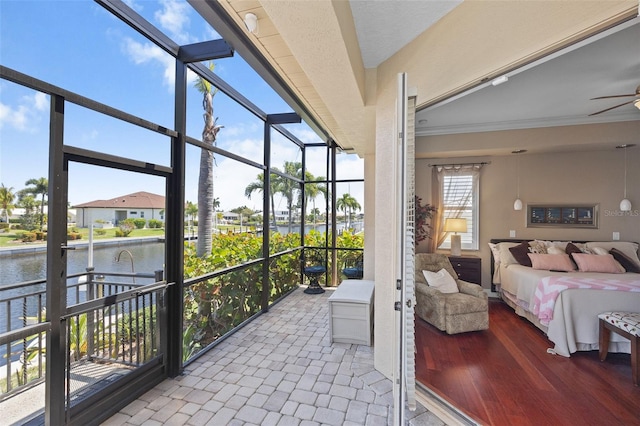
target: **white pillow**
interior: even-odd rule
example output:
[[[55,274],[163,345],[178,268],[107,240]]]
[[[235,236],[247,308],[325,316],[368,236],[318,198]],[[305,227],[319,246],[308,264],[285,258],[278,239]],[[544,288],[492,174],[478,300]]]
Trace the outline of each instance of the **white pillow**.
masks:
[[[609,251],[601,247],[592,247],[591,249],[595,255],[608,255],[609,253]]]
[[[424,276],[429,286],[435,288],[443,293],[458,293],[459,291],[455,280],[443,267],[439,272],[423,271]]]
[[[558,255],[565,254],[565,250],[562,249],[556,246],[551,246],[547,248],[547,253],[549,254]]]

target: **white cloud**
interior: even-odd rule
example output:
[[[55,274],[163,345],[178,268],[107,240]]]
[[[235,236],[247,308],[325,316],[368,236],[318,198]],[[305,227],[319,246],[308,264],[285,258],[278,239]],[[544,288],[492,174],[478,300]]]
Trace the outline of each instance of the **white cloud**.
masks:
[[[24,114],[24,108],[21,112],[19,108],[18,110],[13,110],[8,106],[4,104],[0,103],[0,127],[3,127],[5,123],[17,129],[23,129],[26,121],[26,118]]]
[[[49,106],[49,96],[41,92],[37,92],[34,96],[34,104],[37,110],[42,111],[46,111]]]
[[[41,112],[48,111],[49,104],[47,95],[41,92],[36,92],[32,95],[24,96],[19,100],[19,105],[12,107],[8,105],[0,103],[0,128],[6,124],[20,131],[25,131],[34,132],[35,126],[29,125],[35,122],[40,123]]]
[[[160,2],[162,9],[155,12],[155,18],[160,24],[160,26],[169,32],[174,41],[180,44],[184,44],[188,43],[189,36],[184,31],[184,27],[189,24],[189,19],[188,15],[189,7],[186,2],[179,2],[175,0],[161,0]]]
[[[175,61],[173,57],[157,46],[149,42],[142,44],[128,37],[124,39],[124,51],[134,63],[138,65],[148,63],[161,65],[163,68],[163,84],[168,87],[170,91],[174,91],[175,81]]]
[[[123,0],[125,4],[131,8],[132,9],[138,12],[142,11],[144,9],[142,5],[138,3],[134,0]]]

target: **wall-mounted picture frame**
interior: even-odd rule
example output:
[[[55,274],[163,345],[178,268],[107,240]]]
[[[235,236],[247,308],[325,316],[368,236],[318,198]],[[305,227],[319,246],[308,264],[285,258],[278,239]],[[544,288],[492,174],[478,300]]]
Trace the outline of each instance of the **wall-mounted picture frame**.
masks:
[[[547,227],[570,228],[598,228],[598,216],[599,204],[527,204],[527,227]]]

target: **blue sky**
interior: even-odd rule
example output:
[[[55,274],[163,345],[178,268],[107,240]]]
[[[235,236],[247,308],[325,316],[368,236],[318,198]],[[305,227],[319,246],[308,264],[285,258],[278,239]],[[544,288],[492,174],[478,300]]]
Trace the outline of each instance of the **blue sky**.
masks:
[[[169,128],[173,127],[174,62],[172,58],[92,1],[36,1],[0,0],[0,64]],[[0,79],[0,182],[16,191],[22,189],[29,178],[48,177],[49,96]],[[65,144],[169,166],[169,139],[67,103],[65,113]],[[69,200],[72,205],[99,199],[107,199],[141,190],[164,194],[163,179],[76,164],[70,166]],[[184,0],[135,0],[126,3],[180,45],[220,38]],[[215,116],[224,127],[218,136],[217,146],[262,163],[262,122],[219,92],[214,99]],[[216,60],[215,72],[265,112],[279,113],[292,111],[237,54],[232,58]],[[261,209],[261,198],[258,193],[250,200],[244,196],[244,189],[260,173],[257,169],[217,156],[214,191],[224,210],[244,205],[252,208]],[[187,134],[199,140],[202,128],[202,97],[193,86],[195,76],[190,76],[187,105]],[[188,148],[187,155],[186,200],[197,201],[199,149]],[[301,161],[301,154],[293,145],[274,134],[273,164],[281,167],[284,161]],[[339,155],[339,179],[363,178],[363,162],[354,155]],[[316,176],[325,176],[325,159],[322,150],[314,149],[308,156],[308,170]],[[319,142],[318,138],[305,124],[290,126],[290,130],[305,142]],[[339,192],[349,191],[363,204],[362,184],[341,185]],[[276,209],[286,206],[278,199]]]

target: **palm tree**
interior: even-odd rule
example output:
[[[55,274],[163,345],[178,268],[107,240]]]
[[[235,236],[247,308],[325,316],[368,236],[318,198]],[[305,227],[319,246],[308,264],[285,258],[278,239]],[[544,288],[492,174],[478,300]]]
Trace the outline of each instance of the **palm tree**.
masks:
[[[189,234],[190,232],[189,239],[191,239],[192,235],[191,236],[192,225],[194,220],[198,213],[198,208],[197,204],[195,204],[189,201],[187,201],[185,210],[185,214],[187,217],[189,222],[188,226]]]
[[[213,167],[214,159],[213,152],[202,148],[201,153],[199,177],[198,192],[198,236],[196,253],[198,257],[203,257],[211,253],[212,247],[212,226],[214,211],[214,196]],[[217,118],[213,118],[213,98],[219,89],[212,87],[210,82],[200,77],[196,82],[195,86],[197,90],[203,93],[204,125],[202,133],[202,139],[205,144],[215,146],[217,134],[223,126],[217,125]],[[209,65],[209,69],[213,72],[215,65],[212,61]]]
[[[39,225],[41,230],[43,229],[44,217],[44,213],[45,197],[48,193],[48,179],[42,177],[38,179],[30,179],[24,183],[28,186],[23,190],[25,193],[32,194],[35,198],[39,195],[41,196],[40,209]]]
[[[323,181],[326,179],[323,177],[315,177],[309,172],[305,170],[305,209],[307,205],[309,200],[311,200],[313,207],[311,211],[313,216],[314,230],[316,225],[316,213],[318,210],[315,204],[315,199],[318,195],[323,194],[326,199],[327,192],[327,188],[326,184],[322,183],[313,183],[319,181]]]
[[[186,214],[189,220],[194,221],[196,216],[198,212],[198,208],[197,204],[195,204],[189,201],[187,201],[185,210],[185,214]]]
[[[220,202],[219,197],[215,197],[213,201],[213,209],[212,214],[213,214],[212,218],[216,232],[219,232],[218,227],[218,215],[216,214],[217,210],[220,206]]]
[[[7,187],[2,184],[0,186],[0,207],[4,213],[6,223],[9,223],[9,217],[12,213],[12,209],[16,207],[13,203],[15,196],[16,195],[12,192],[14,188],[12,187]]]
[[[33,196],[25,192],[21,192],[19,200],[17,205],[25,210],[25,213],[21,216],[21,220],[22,226],[25,230],[31,231],[37,228],[35,221],[35,217],[34,213],[33,213],[37,206],[37,202]]]
[[[264,172],[257,175],[257,180],[249,184],[245,189],[245,196],[250,199],[254,192],[263,192],[264,188]],[[279,175],[273,175],[270,183],[271,189],[269,193],[271,207],[272,221],[273,219],[272,225],[275,230],[277,225],[276,222],[274,196],[277,191],[277,185],[278,181],[274,178]],[[271,170],[279,171],[276,167]]]
[[[347,214],[347,228],[350,228],[351,220],[351,214],[352,210],[361,210],[361,206],[355,198],[348,193],[344,193],[341,197],[336,200],[336,209],[341,210]]]
[[[288,212],[288,232],[291,233],[293,220],[292,215],[293,203],[296,197],[296,191],[300,192],[300,186],[296,181],[278,176],[276,187],[277,187],[279,193],[283,195],[286,199]],[[284,173],[297,178],[301,178],[302,163],[285,161],[284,166]]]

